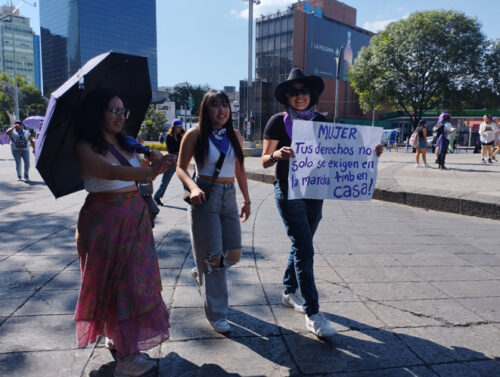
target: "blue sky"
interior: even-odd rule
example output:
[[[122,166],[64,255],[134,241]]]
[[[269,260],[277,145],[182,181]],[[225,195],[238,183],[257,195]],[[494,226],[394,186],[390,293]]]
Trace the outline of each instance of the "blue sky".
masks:
[[[170,86],[187,81],[194,85],[207,83],[210,87],[219,89],[226,85],[239,85],[239,80],[247,78],[248,66],[247,60],[248,54],[248,2],[243,0],[157,0],[158,82],[159,86]],[[470,17],[476,17],[482,25],[482,30],[489,39],[500,39],[500,0],[417,0],[343,0],[344,3],[357,9],[357,26],[373,31],[381,30],[388,22],[399,20],[416,11],[443,9],[452,9],[463,12]],[[254,17],[284,9],[296,0],[261,0],[261,5],[254,5]],[[39,34],[39,21],[38,10],[25,3],[21,8],[21,15],[32,18],[32,26]],[[21,2],[14,0],[12,4],[16,5]]]

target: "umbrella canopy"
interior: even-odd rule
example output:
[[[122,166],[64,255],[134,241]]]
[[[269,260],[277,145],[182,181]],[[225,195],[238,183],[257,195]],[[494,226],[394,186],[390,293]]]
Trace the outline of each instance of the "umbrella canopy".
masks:
[[[4,132],[3,132],[1,133],[0,134],[0,145],[4,144],[8,144],[10,143],[10,139],[8,135]]]
[[[83,182],[79,174],[74,152],[74,148],[77,138],[77,124],[78,110],[89,93],[98,88],[105,88],[118,92],[123,100],[126,107],[130,109],[131,113],[125,124],[124,134],[136,137],[152,97],[152,93],[147,62],[147,58],[112,52],[108,52],[97,56],[87,62],[82,68],[55,91],[51,95],[44,123],[36,142],[36,167],[47,185],[56,198],[75,192],[83,188]]]
[[[23,124],[28,128],[36,130],[38,130],[42,127],[44,119],[44,117],[42,116],[31,116],[23,120]]]

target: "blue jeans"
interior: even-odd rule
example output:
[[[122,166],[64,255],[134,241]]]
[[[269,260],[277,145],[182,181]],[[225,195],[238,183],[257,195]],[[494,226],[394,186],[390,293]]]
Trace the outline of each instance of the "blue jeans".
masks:
[[[162,181],[160,185],[154,195],[154,198],[162,198],[173,175],[176,171],[175,167],[169,169],[164,172],[162,177]]]
[[[287,191],[281,189],[278,183],[275,183],[274,193],[277,206],[287,231],[288,236],[292,242],[291,248],[283,280],[285,288],[285,293],[294,293],[299,287],[304,301],[304,307],[305,311],[308,316],[318,313],[319,309],[318,294],[315,283],[313,268],[314,260],[314,255],[313,238],[322,217],[323,200],[303,199],[287,200]]]
[[[22,171],[21,164],[21,158],[24,162],[24,177],[25,179],[29,177],[28,173],[29,171],[30,164],[30,160],[29,149],[26,149],[22,150],[12,150],[12,154],[15,160],[16,165],[16,169],[18,178],[21,178]]]
[[[442,135],[442,139],[441,144],[439,148],[438,161],[438,165],[440,166],[444,166],[445,164],[446,155],[448,150],[449,142],[450,141],[443,136]]]

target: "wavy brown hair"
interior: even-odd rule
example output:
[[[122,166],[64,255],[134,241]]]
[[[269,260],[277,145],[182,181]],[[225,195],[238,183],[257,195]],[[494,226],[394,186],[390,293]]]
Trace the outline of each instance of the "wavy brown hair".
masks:
[[[195,160],[201,167],[208,155],[209,147],[209,136],[212,129],[207,107],[211,104],[217,104],[222,103],[228,105],[230,112],[228,121],[223,126],[226,130],[228,138],[239,161],[243,162],[244,158],[242,149],[233,127],[232,113],[230,107],[229,97],[222,91],[210,90],[204,96],[200,106],[199,119],[199,125],[198,123],[199,133],[195,149]]]

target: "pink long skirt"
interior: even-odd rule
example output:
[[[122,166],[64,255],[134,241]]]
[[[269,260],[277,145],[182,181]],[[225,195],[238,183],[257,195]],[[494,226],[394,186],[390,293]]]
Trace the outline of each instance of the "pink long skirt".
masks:
[[[137,191],[123,193],[92,193],[88,195],[85,203],[80,212],[76,235],[76,242],[80,263],[82,281],[75,313],[78,348],[83,348],[100,336],[106,336],[114,340],[118,357],[123,357],[157,345],[169,338],[169,315],[161,296],[162,287],[149,214],[146,204]]]

